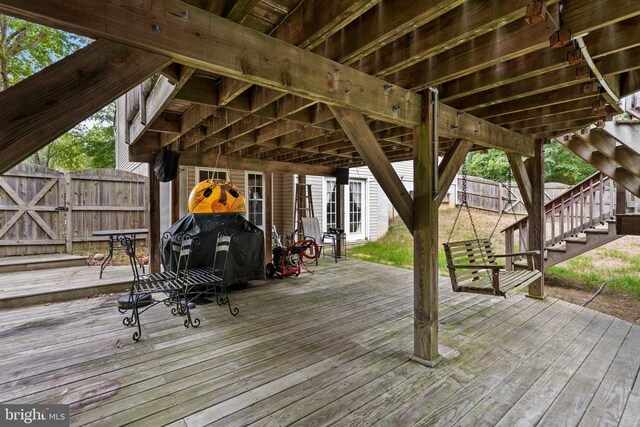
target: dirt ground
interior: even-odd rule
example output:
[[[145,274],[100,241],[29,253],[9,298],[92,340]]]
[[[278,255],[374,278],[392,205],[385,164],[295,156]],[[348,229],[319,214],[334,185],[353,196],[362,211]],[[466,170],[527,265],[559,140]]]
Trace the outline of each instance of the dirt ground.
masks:
[[[640,326],[640,301],[634,298],[607,288],[605,287],[602,292],[586,305],[587,308],[614,316]],[[595,292],[583,290],[575,287],[563,286],[556,285],[547,281],[545,285],[546,294],[552,297],[561,299],[575,304],[582,305],[592,297]]]

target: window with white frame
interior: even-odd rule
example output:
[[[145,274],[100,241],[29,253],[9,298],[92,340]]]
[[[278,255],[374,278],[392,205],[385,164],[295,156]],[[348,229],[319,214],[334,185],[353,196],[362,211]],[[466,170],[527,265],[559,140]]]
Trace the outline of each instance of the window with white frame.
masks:
[[[228,175],[226,170],[220,169],[215,169],[197,168],[197,182],[201,182],[208,179],[220,179],[228,181]]]
[[[246,172],[246,197],[248,201],[248,220],[255,225],[264,230],[264,177],[263,173],[255,172]]]

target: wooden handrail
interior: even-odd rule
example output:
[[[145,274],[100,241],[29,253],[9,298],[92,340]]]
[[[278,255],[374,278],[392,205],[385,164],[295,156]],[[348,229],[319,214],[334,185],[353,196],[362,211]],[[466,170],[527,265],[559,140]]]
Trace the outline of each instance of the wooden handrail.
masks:
[[[550,235],[546,240],[545,245],[555,244],[563,240],[567,237],[575,235],[614,216],[616,210],[615,205],[616,201],[614,181],[599,171],[545,204],[545,222],[551,228]],[[505,249],[510,252],[514,249],[515,230],[519,230],[520,247],[527,246],[524,245],[528,227],[528,217],[525,216],[516,222],[503,229],[506,238]],[[610,194],[608,200],[604,199],[607,190]]]

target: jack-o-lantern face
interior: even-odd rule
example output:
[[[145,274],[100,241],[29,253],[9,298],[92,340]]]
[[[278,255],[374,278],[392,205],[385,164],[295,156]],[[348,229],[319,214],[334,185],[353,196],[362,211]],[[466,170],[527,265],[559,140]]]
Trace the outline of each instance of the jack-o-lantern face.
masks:
[[[247,210],[244,196],[239,191],[237,187],[228,181],[217,179],[208,179],[197,184],[192,190],[189,197],[189,212],[194,213],[246,213]]]

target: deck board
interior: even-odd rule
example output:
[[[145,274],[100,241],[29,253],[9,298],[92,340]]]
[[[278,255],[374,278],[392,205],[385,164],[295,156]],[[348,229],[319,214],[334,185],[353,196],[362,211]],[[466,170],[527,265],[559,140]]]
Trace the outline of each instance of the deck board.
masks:
[[[199,306],[195,311],[203,323],[198,329],[187,329],[162,306],[143,314],[143,338],[138,344],[131,341],[132,330],[123,326],[111,296],[0,311],[0,402],[69,403],[73,425],[172,425],[184,427],[208,424],[223,426],[318,425],[511,425],[592,424],[636,423],[640,388],[636,379],[640,365],[640,328],[605,315],[555,299],[540,301],[518,294],[508,299],[452,292],[446,278],[440,284],[440,343],[445,359],[433,370],[408,360],[412,345],[412,272],[358,261],[322,264],[314,276],[259,282],[230,296],[242,312],[234,319],[223,306]]]

